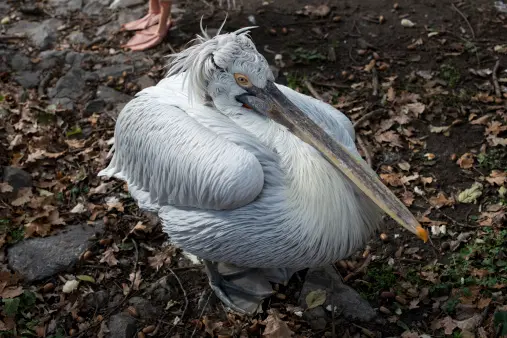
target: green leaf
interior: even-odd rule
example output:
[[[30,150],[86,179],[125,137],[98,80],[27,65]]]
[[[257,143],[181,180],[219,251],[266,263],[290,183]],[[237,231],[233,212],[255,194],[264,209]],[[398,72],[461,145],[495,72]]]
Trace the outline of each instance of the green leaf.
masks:
[[[22,295],[19,297],[21,301],[20,305],[21,307],[26,309],[26,308],[30,307],[36,303],[36,297],[35,293],[28,291],[24,291]]]
[[[326,300],[326,291],[324,290],[319,289],[317,290],[311,291],[306,297],[305,299],[309,310],[310,309],[311,309],[324,304]]]
[[[76,275],[77,279],[84,281],[91,282],[91,283],[95,283],[95,279],[91,276],[87,275]]]
[[[501,336],[506,335],[507,335],[507,312],[505,311],[499,311],[494,314],[494,322],[495,326],[502,325],[502,328],[500,334]]]
[[[68,137],[80,134],[82,133],[82,129],[78,126],[76,126],[71,130],[69,130],[66,134],[67,138]]]
[[[17,298],[7,299],[3,299],[4,307],[4,311],[7,316],[13,316],[17,314],[20,302],[20,298],[18,296]]]

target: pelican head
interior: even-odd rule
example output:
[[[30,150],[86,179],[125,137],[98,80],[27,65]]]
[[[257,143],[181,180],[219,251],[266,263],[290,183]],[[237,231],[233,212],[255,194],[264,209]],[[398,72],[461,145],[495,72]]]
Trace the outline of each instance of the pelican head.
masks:
[[[244,28],[232,33],[220,34],[222,26],[216,36],[211,38],[201,26],[202,36],[198,36],[196,44],[173,56],[168,75],[169,76],[184,72],[188,87],[190,100],[210,101],[218,110],[227,115],[242,114],[259,114],[280,124],[303,141],[317,149],[330,163],[343,173],[364,193],[399,224],[425,241],[428,239],[428,235],[408,209],[403,204],[381,181],[373,170],[361,159],[331,137],[308,116],[285,96],[274,84],[274,77],[265,58],[258,52],[248,34],[250,27]]]

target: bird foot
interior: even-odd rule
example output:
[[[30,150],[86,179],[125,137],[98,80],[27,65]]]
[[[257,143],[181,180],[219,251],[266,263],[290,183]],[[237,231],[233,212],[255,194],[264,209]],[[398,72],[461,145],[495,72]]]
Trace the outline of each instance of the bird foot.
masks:
[[[229,309],[238,313],[252,315],[260,309],[263,300],[271,296],[275,293],[270,283],[262,273],[259,273],[259,269],[240,268],[228,265],[222,263],[218,264],[207,261],[203,261],[210,281],[210,285],[216,295],[223,303]]]
[[[152,26],[146,29],[140,31],[135,34],[126,44],[121,47],[125,48],[129,48],[134,51],[140,51],[148,49],[156,46],[161,43],[166,36],[172,24],[172,21],[169,21],[166,25]]]
[[[127,23],[123,25],[121,30],[133,31],[138,30],[143,30],[148,28],[154,26],[159,23],[160,17],[160,13],[148,13],[147,15],[140,19]]]

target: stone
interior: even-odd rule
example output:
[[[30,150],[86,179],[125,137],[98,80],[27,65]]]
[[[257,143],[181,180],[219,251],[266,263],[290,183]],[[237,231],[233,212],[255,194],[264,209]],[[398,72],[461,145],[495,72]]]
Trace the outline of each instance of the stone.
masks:
[[[53,98],[50,103],[58,107],[58,109],[63,109],[68,111],[72,111],[74,108],[74,104],[72,99],[68,98]]]
[[[105,103],[121,103],[131,101],[132,97],[126,94],[120,92],[112,88],[105,86],[99,86],[97,90],[97,97],[98,99],[102,99]]]
[[[27,89],[34,88],[38,87],[39,83],[39,78],[40,72],[24,71],[23,71],[14,76],[15,80],[22,86]]]
[[[126,8],[135,6],[145,4],[145,1],[143,0],[114,0],[109,7],[111,9]]]
[[[65,58],[67,53],[67,51],[62,51],[48,50],[46,51],[42,51],[39,55],[41,61],[36,65],[36,69],[44,70],[49,69],[53,69],[60,65],[61,68],[61,64]]]
[[[146,10],[144,8],[140,7],[138,8],[130,9],[126,10],[122,10],[118,13],[118,17],[117,24],[122,25],[140,18],[144,15]]]
[[[86,14],[90,16],[93,16],[98,15],[104,12],[105,8],[105,6],[103,2],[99,0],[94,0],[89,2],[84,6],[82,11]]]
[[[77,31],[72,31],[67,37],[69,41],[71,44],[82,45],[86,45],[90,42],[86,37],[83,32]]]
[[[123,313],[112,315],[108,323],[109,335],[105,337],[114,338],[130,338],[135,337],[137,332],[136,319]]]
[[[90,293],[84,296],[81,307],[82,311],[86,312],[91,311],[95,312],[103,308],[108,305],[109,295],[107,291],[103,290],[98,290],[100,291]]]
[[[122,76],[123,72],[129,73],[133,73],[134,71],[134,67],[133,65],[123,64],[117,64],[115,65],[107,66],[97,70],[96,73],[101,79],[109,78],[107,77],[111,76],[115,78]]]
[[[79,98],[82,94],[86,84],[84,78],[86,74],[83,70],[76,68],[71,68],[65,75],[58,80],[53,91],[52,90],[50,95],[54,98],[64,98],[75,99]]]
[[[106,102],[102,99],[97,99],[95,100],[89,101],[86,105],[84,109],[84,117],[88,117],[92,115],[94,113],[99,113],[104,110],[106,106]]]
[[[13,187],[13,192],[17,192],[19,189],[32,186],[32,176],[27,172],[21,169],[15,167],[5,166],[4,168],[0,167],[2,173],[1,177],[2,181],[7,183]]]
[[[83,0],[49,0],[48,2],[51,7],[53,7],[53,9],[56,15],[64,15],[68,14],[69,11],[74,11],[79,10],[82,8],[83,4]]]
[[[326,290],[326,300],[322,307],[335,306],[338,313],[345,318],[353,321],[368,322],[374,320],[377,316],[377,314],[368,302],[362,298],[357,292],[350,287],[344,284],[331,266],[326,267],[309,269],[301,293],[299,300],[300,306],[307,308],[306,297],[311,291],[322,290]]]
[[[103,233],[105,225],[101,222],[97,222],[93,226],[88,224],[68,225],[64,228],[51,236],[27,239],[14,245],[8,249],[7,256],[10,267],[24,277],[27,282],[38,281],[67,270],[74,266],[80,257],[90,245],[89,241],[94,235]]]
[[[129,304],[133,305],[135,308],[137,312],[142,319],[153,319],[157,317],[157,308],[151,304],[151,302],[143,298],[139,297],[133,297],[129,300]]]
[[[155,85],[156,84],[154,80],[149,76],[147,75],[145,75],[141,77],[136,81],[137,85],[141,88],[141,90]]]
[[[31,70],[32,68],[32,64],[29,58],[26,56],[22,54],[15,54],[10,61],[10,66],[12,70],[17,72]]]
[[[62,25],[61,21],[57,19],[49,19],[44,21],[39,25],[38,25],[36,29],[32,30],[31,35],[31,39],[35,46],[41,50],[46,50],[51,48],[57,37],[57,28]]]

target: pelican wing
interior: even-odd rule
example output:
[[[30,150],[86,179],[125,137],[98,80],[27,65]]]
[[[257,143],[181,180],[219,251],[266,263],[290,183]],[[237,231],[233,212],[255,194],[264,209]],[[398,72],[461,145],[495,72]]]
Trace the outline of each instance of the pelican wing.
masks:
[[[263,169],[257,158],[243,147],[215,133],[192,117],[192,110],[198,109],[200,114],[221,115],[212,108],[203,105],[193,108],[188,104],[188,99],[181,91],[177,91],[162,84],[146,89],[124,107],[116,123],[113,150],[113,157],[108,167],[99,173],[100,176],[115,177],[124,180],[128,183],[129,191],[141,208],[156,211],[161,207],[167,205],[217,210],[235,209],[253,201],[262,190],[264,182]],[[223,124],[222,129],[234,127]],[[221,118],[217,118],[215,123],[220,123]],[[231,133],[238,132],[231,129]]]

